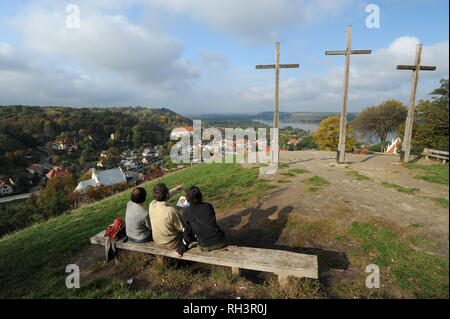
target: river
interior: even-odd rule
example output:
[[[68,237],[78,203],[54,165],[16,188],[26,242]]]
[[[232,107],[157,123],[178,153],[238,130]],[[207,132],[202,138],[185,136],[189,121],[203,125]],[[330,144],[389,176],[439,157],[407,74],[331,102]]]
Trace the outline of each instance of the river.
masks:
[[[282,128],[289,126],[293,128],[298,128],[302,129],[306,131],[314,132],[318,128],[320,123],[300,122],[296,122],[292,123],[279,121],[279,127]],[[254,121],[256,121],[260,122],[264,124],[272,126],[273,125],[273,121],[271,121],[258,119]]]

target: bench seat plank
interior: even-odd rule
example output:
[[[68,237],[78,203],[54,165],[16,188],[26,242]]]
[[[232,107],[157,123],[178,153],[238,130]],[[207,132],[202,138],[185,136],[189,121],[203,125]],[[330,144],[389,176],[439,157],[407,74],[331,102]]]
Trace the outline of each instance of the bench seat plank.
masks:
[[[448,157],[439,155],[428,153],[422,153],[422,155],[424,155],[428,157],[433,157],[441,159],[447,159],[448,161],[449,157],[447,156]]]
[[[278,275],[292,276],[299,277],[318,278],[318,267],[317,256],[278,250],[236,246],[227,246],[221,249],[205,252],[201,251],[198,247],[191,248],[183,255],[183,259],[198,262],[229,267],[247,269],[274,273]],[[157,247],[153,241],[139,244],[128,241],[127,242],[117,241],[116,248],[177,258],[174,250],[169,250]],[[92,244],[104,245],[105,241],[104,230],[98,234],[90,239]]]
[[[448,157],[449,156],[449,152],[436,150],[428,149],[428,152],[433,154],[437,154],[444,155]]]

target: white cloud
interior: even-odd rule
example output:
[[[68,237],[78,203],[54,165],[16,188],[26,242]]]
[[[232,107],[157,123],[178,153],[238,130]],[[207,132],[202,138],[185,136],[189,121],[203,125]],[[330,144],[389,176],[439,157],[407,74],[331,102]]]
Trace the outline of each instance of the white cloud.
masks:
[[[377,49],[370,55],[351,55],[351,62],[349,92],[349,111],[357,112],[368,106],[378,104],[388,99],[396,98],[407,104],[409,100],[412,72],[397,70],[396,66],[400,64],[414,64],[415,53],[419,38],[404,36],[396,39],[386,48]],[[340,111],[342,103],[342,95],[344,75],[344,56],[341,65],[328,68],[323,74],[307,74],[306,78],[289,78],[280,82],[280,103],[286,111],[329,111],[334,109]],[[428,93],[434,88],[439,86],[439,79],[448,77],[449,69],[449,42],[445,41],[428,46],[423,46],[422,55],[422,65],[437,65],[437,70],[433,72],[425,71],[420,72],[418,94],[417,100],[421,98],[425,99],[429,98]],[[273,105],[274,93],[274,84],[266,86],[256,86],[238,90],[238,95],[243,99],[242,104],[265,105]]]
[[[201,0],[129,0],[117,1],[105,0],[95,1],[79,0],[82,20],[80,29],[66,29],[65,24],[65,4],[57,4],[53,1],[42,1],[26,6],[20,14],[12,19],[12,24],[20,37],[19,44],[0,43],[0,104],[89,106],[141,105],[155,107],[167,107],[182,113],[219,112],[252,112],[272,109],[274,95],[273,72],[256,72],[253,65],[236,67],[222,52],[191,48],[190,52],[198,52],[201,61],[197,67],[184,58],[185,43],[173,36],[135,23],[123,15],[114,14],[105,9],[108,5],[121,10],[135,4],[149,3],[183,15],[188,14],[201,23],[244,41],[263,41],[270,39],[285,26],[309,23],[340,11],[349,1],[318,1],[296,0],[264,1],[249,0],[245,1],[229,0],[220,2]],[[395,98],[408,103],[412,72],[396,70],[396,64],[413,64],[417,38],[405,36],[395,39],[388,47],[375,50],[372,55],[352,56],[349,98],[349,111],[359,111],[366,106],[379,104],[387,99]],[[280,111],[339,111],[341,107],[344,70],[344,57],[331,57],[319,56],[317,62],[323,67],[330,65],[323,73],[299,72],[283,72],[280,87]],[[423,47],[422,64],[438,66],[435,72],[421,72],[418,98],[428,98],[427,94],[439,84],[439,79],[448,77],[449,41],[444,41]]]
[[[228,61],[227,57],[223,54],[219,52],[208,51],[206,50],[201,50],[200,52],[199,50],[199,55],[202,61],[202,66],[204,66],[210,71],[218,71],[226,69],[228,66]]]
[[[75,61],[82,65],[102,71],[111,72],[121,76],[126,80],[149,84],[169,90],[182,88],[186,86],[186,81],[198,76],[198,69],[189,63],[182,57],[183,45],[182,41],[166,34],[146,29],[129,21],[125,16],[103,14],[87,5],[80,7],[82,19],[80,29],[69,29],[65,27],[66,14],[62,7],[46,6],[41,3],[34,3],[26,8],[20,15],[14,18],[12,23],[27,48],[40,55],[57,57],[64,61]]]
[[[271,0],[230,0],[222,1],[200,0],[146,0],[146,2],[153,4],[171,11],[175,13],[186,13],[196,20],[222,33],[234,36],[248,43],[271,42],[278,38],[280,30],[287,27],[308,24],[327,17],[339,14],[343,9],[352,3],[352,0],[279,0],[275,1]]]

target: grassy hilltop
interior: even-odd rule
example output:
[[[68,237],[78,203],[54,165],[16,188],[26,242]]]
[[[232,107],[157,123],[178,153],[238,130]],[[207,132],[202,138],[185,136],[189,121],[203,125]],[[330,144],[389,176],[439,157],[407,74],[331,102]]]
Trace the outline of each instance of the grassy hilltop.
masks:
[[[28,228],[0,239],[0,298],[233,298],[239,296],[251,298],[448,298],[448,223],[445,219],[448,207],[448,165],[394,165],[387,156],[373,158],[359,155],[349,155],[354,162],[351,166],[337,167],[329,152],[285,152],[284,156],[294,156],[296,160],[281,164],[276,174],[260,178],[258,166],[244,167],[238,164],[198,164],[142,185],[148,193],[146,205],[152,200],[151,190],[156,183],[164,181],[170,188],[184,182],[185,186],[194,184],[200,187],[206,200],[214,204],[220,225],[236,244],[315,253],[319,261],[319,280],[296,279],[286,288],[279,287],[273,275],[247,271],[240,277],[233,276],[229,268],[189,262],[161,267],[151,255],[123,251],[121,265],[104,265],[100,246],[90,245],[89,238],[104,229],[118,217],[124,217],[126,204],[129,200],[129,190]],[[365,285],[365,266],[377,263],[381,272],[381,289],[367,289]],[[81,273],[81,289],[67,289],[65,267],[72,263],[79,264]],[[125,281],[134,278],[132,286]],[[170,200],[175,205],[178,196]]]
[[[61,262],[64,258],[73,254],[89,244],[89,238],[108,226],[115,218],[120,217],[124,218],[126,204],[129,200],[130,189],[121,193],[106,199],[70,212],[41,224],[37,224],[0,240],[0,279],[1,285],[0,298],[25,297],[50,297],[59,296],[59,291],[67,291],[64,284],[64,279],[66,275],[61,267]],[[195,184],[202,188],[205,198],[219,200],[218,210],[234,203],[220,202],[220,198],[226,198],[236,191],[246,189],[239,195],[233,195],[235,203],[241,205],[246,199],[260,195],[271,186],[264,183],[257,183],[258,170],[254,169],[245,169],[236,164],[201,164],[141,185],[148,191],[146,207],[152,199],[151,190],[156,183],[164,181],[170,188],[184,182],[186,186]],[[171,198],[172,205],[176,203],[177,198]]]

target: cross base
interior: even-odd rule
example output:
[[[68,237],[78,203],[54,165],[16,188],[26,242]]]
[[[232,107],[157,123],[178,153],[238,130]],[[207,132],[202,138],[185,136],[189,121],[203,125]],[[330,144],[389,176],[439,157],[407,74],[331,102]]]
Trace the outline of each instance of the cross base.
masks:
[[[343,164],[345,161],[345,152],[341,152],[339,149],[337,152],[336,160],[337,164]]]
[[[400,161],[403,162],[409,162],[409,160],[407,159],[405,159],[405,151],[401,151],[400,154]]]

